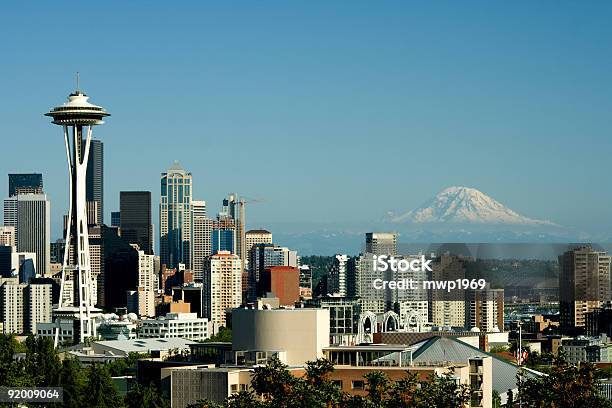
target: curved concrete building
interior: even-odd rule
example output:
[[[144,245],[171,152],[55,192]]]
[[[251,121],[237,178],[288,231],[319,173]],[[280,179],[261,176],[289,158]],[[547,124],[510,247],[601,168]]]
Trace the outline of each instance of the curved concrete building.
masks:
[[[233,309],[232,314],[232,324],[233,330],[232,345],[233,351],[277,351],[286,357],[282,361],[290,366],[297,366],[324,356],[322,348],[329,346],[330,320],[328,309],[275,309],[271,310],[249,309]]]

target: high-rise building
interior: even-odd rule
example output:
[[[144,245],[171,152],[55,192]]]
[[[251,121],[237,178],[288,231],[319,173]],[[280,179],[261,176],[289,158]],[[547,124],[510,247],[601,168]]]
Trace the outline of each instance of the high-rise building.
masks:
[[[24,311],[26,303],[26,294],[27,284],[19,284],[17,278],[0,278],[0,320],[2,323],[3,333],[6,334],[10,333],[21,334],[25,332],[25,320]]]
[[[146,254],[153,255],[153,232],[151,212],[151,192],[147,191],[122,191],[120,194],[120,220],[121,234],[124,239],[130,243],[138,245],[140,249]]]
[[[285,266],[298,267],[297,252],[284,247],[280,247],[269,243],[257,244],[251,248],[249,267],[248,288],[248,292],[247,296],[249,301],[255,301],[257,297],[260,277],[265,269],[274,266]]]
[[[358,297],[360,302],[361,310],[381,314],[392,310],[399,314],[409,315],[416,311],[417,324],[427,323],[428,319],[428,291],[419,286],[413,289],[392,289],[387,286],[383,288],[376,284],[377,280],[388,281],[406,281],[419,282],[427,280],[427,271],[400,270],[392,271],[390,267],[385,271],[374,267],[374,254],[367,253],[351,259],[347,266],[347,280],[348,284],[347,296],[352,297]],[[405,261],[409,262],[420,259],[420,256],[396,256],[395,259],[399,262]]]
[[[196,313],[199,318],[205,317],[203,308],[204,290],[202,283],[194,283],[186,285],[172,287],[172,298],[173,302],[182,302],[189,305],[189,313]]]
[[[466,327],[465,292],[463,289],[456,289],[452,291],[434,289],[431,293],[431,310],[430,321],[436,326]],[[432,280],[437,281],[454,281],[465,278],[467,265],[470,260],[464,257],[447,254],[443,254],[433,260],[431,264],[432,270]],[[503,326],[498,328],[502,330]]]
[[[397,255],[397,233],[392,233],[372,232],[370,233],[366,233],[366,242],[365,253],[368,253],[376,255]]]
[[[115,212],[111,212],[111,226],[114,227],[120,227],[121,219],[121,212],[119,211],[113,211]]]
[[[491,289],[488,287],[481,290],[466,290],[466,322],[472,328],[476,327],[482,331],[490,332],[495,330],[499,331],[503,330],[504,324],[504,289]]]
[[[154,302],[155,294],[158,284],[158,278],[155,273],[155,256],[147,254],[143,250],[138,250],[138,287],[134,290],[128,290],[127,295],[127,302],[128,312],[135,312],[138,316],[155,317],[155,306]]]
[[[300,299],[299,280],[299,270],[297,267],[283,266],[273,266],[264,270],[261,276],[260,283],[260,291],[262,294],[271,294],[279,299],[280,306],[292,306]]]
[[[26,293],[26,302],[24,314],[27,312],[25,319],[26,330],[30,333],[35,334],[37,333],[37,323],[52,323],[52,284],[43,284],[31,283],[27,286]]]
[[[7,198],[4,202],[4,224],[15,228],[16,244],[17,252],[32,252],[36,253],[36,272],[42,276],[48,273],[50,269],[50,203],[45,194],[20,194]]]
[[[90,226],[96,226],[101,224],[101,222],[99,218],[100,215],[98,209],[98,202],[96,201],[87,201],[86,204],[87,220],[87,224]]]
[[[73,247],[74,261],[71,265],[68,259],[64,259],[61,278],[59,303],[53,312],[55,327],[54,340],[57,347],[62,326],[72,325],[73,341],[79,343],[90,337],[96,337],[96,320],[101,311],[95,307],[95,294],[92,285],[86,201],[98,201],[99,220],[103,222],[102,178],[103,174],[102,163],[102,143],[92,143],[93,126],[104,124],[103,119],[110,114],[103,109],[89,102],[88,96],[78,89],[68,96],[68,102],[54,108],[44,115],[52,117],[52,123],[62,127],[69,169],[70,207],[70,218],[66,230],[65,244]],[[72,275],[73,292],[76,296],[69,302],[65,302],[65,287],[68,275]],[[89,159],[93,154],[91,166],[89,168]],[[88,178],[88,167],[91,171]]]
[[[9,174],[9,197],[19,194],[43,194],[43,183],[42,174],[36,173],[30,173],[28,174]]]
[[[97,224],[104,224],[104,165],[103,142],[96,139],[91,139],[86,177],[86,202],[96,202]]]
[[[231,227],[229,228],[225,227],[221,228],[214,228],[216,225],[213,224],[212,237],[211,244],[213,253],[220,251],[227,251],[236,254],[236,246],[237,248],[236,238],[237,234],[235,229]]]
[[[300,296],[305,299],[308,299],[312,298],[312,271],[309,265],[299,265],[300,277]]]
[[[0,226],[0,246],[16,246],[15,226]]]
[[[595,250],[588,245],[570,250],[559,256],[560,319],[561,328],[570,329],[585,326],[585,313],[590,312],[597,308],[601,307],[602,303],[610,299],[611,290],[610,285],[610,269],[611,257],[605,252]]]
[[[221,251],[212,255],[206,259],[203,287],[204,285],[204,299],[203,304],[204,314],[211,322],[217,326],[226,326],[226,310],[240,307],[242,300],[242,267],[240,259],[237,255],[232,254],[228,251]]]
[[[102,263],[101,277],[97,280],[102,282],[99,289],[102,294],[98,296],[103,296],[104,307],[110,310],[120,307],[125,307],[127,302],[125,294],[129,291],[136,290],[140,286],[141,278],[143,283],[154,285],[151,275],[153,256],[146,256],[140,257],[138,251],[119,235],[117,229],[103,226],[101,238],[102,254],[101,252]]]
[[[155,317],[155,294],[153,291],[147,290],[143,287],[137,287],[136,290],[129,290],[127,293],[127,312],[136,314],[140,317]]]
[[[347,265],[348,257],[347,255],[337,254],[334,258],[333,262],[329,269],[328,274],[328,292],[331,293],[336,294],[343,297],[347,295]]]
[[[206,217],[206,202],[193,200],[192,203],[192,217],[193,227],[192,250],[192,265],[195,282],[202,282],[205,258],[212,254],[212,242],[211,244],[213,225],[213,220]]]
[[[273,241],[272,233],[266,230],[260,229],[256,229],[254,230],[250,230],[245,233],[245,246],[247,253],[247,264],[249,260],[248,259],[251,253],[252,247],[257,244],[263,244],[267,243],[271,244]]]
[[[138,252],[138,286],[150,291],[153,292],[157,289],[158,285],[158,279],[155,273],[155,269],[154,260],[155,256],[147,254],[144,251],[140,250]]]
[[[250,273],[250,266],[252,250],[253,246],[257,244],[272,244],[272,233],[266,230],[260,229],[256,229],[254,230],[250,230],[245,233],[245,262],[243,274],[243,299],[247,300],[248,296]]]
[[[235,228],[234,241],[234,248],[230,252],[237,254],[240,258],[244,269],[248,255],[246,247],[245,226],[245,210],[246,200],[238,198],[237,194],[233,193],[227,196],[223,201],[223,207],[219,218],[226,216],[232,219]]]
[[[0,246],[0,277],[9,278],[17,277],[20,283],[27,283],[32,279],[36,277],[36,271],[35,267],[36,263],[36,253],[16,252],[15,247],[7,246]]]
[[[161,263],[170,268],[175,268],[182,264],[188,269],[192,269],[191,255],[192,201],[192,175],[184,170],[176,161],[167,172],[161,173],[160,223],[160,253]]]

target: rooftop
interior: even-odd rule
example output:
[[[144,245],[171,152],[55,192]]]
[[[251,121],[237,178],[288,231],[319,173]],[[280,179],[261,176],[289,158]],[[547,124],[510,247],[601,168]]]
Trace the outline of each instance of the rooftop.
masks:
[[[191,345],[197,343],[190,340],[179,338],[146,338],[144,339],[120,340],[96,341],[94,344],[116,349],[126,353],[134,352],[147,353],[152,351],[176,349],[187,349]]]

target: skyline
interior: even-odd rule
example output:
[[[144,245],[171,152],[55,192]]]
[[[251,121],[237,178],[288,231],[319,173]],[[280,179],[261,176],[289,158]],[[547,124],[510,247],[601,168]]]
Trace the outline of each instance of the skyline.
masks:
[[[446,187],[457,185],[475,187],[523,215],[583,228],[610,227],[612,192],[599,186],[611,168],[608,162],[612,147],[608,142],[611,58],[606,47],[612,6],[602,4],[597,11],[566,3],[557,6],[529,5],[529,14],[521,7],[483,6],[477,14],[453,5],[412,7],[396,4],[382,8],[355,2],[355,7],[270,4],[262,7],[246,4],[239,7],[192,5],[182,9],[155,5],[143,12],[133,4],[99,11],[90,36],[77,36],[65,51],[87,46],[94,37],[97,48],[90,58],[71,62],[47,46],[47,37],[68,35],[72,27],[54,24],[52,5],[42,5],[35,10],[12,4],[0,18],[2,35],[16,40],[2,47],[7,62],[0,67],[0,82],[7,93],[0,106],[12,119],[0,122],[0,133],[10,140],[11,154],[3,158],[0,173],[39,172],[44,174],[45,190],[51,200],[53,239],[60,236],[61,217],[69,208],[62,141],[41,114],[74,89],[74,72],[81,71],[81,86],[94,101],[113,111],[113,120],[97,133],[105,146],[105,220],[119,208],[119,191],[146,190],[153,194],[153,220],[158,238],[159,177],[176,159],[194,176],[194,199],[206,200],[211,216],[219,210],[222,198],[232,192],[264,201],[247,208],[247,228],[274,227],[286,222],[320,225],[331,221],[361,224],[378,220],[387,212],[414,209]],[[73,10],[62,10],[63,16],[77,20],[88,14],[88,4]],[[8,192],[7,176],[0,177],[0,191]],[[401,162],[408,155],[418,158],[414,166]],[[398,162],[387,160],[389,152],[398,152]],[[130,25],[132,18],[140,18],[149,24]],[[422,159],[433,158],[431,166]]]

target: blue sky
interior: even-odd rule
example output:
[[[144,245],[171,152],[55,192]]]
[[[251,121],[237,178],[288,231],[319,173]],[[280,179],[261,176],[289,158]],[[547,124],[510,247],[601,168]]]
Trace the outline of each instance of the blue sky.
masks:
[[[55,232],[67,205],[66,169],[61,132],[41,115],[74,89],[74,71],[81,71],[81,88],[114,115],[94,133],[105,142],[105,202],[107,213],[118,208],[119,190],[152,190],[157,204],[160,173],[176,159],[194,174],[195,198],[207,200],[212,213],[217,211],[223,195],[233,191],[265,201],[248,208],[251,228],[293,221],[308,223],[334,221],[355,223],[380,219],[388,210],[413,209],[447,186],[464,185],[479,189],[524,215],[578,227],[611,226],[612,85],[612,5],[608,2],[501,2],[497,3],[419,2],[254,2],[208,3],[56,2],[3,5],[0,14],[0,100],[2,149],[0,171],[0,191],[7,192],[7,172],[35,171],[44,173],[45,187],[52,200]]]

